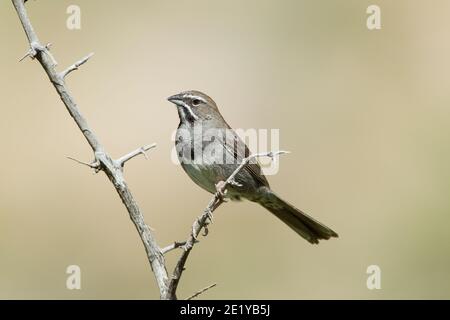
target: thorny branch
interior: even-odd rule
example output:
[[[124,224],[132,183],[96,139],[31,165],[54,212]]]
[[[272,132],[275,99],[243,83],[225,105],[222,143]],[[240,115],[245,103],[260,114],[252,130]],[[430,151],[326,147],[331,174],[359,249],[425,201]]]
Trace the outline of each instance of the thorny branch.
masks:
[[[66,86],[64,79],[69,73],[75,70],[88,61],[92,54],[87,56],[60,73],[56,71],[56,61],[53,56],[49,51],[50,45],[43,46],[34,30],[29,18],[24,4],[24,0],[12,0],[12,1],[27,37],[30,48],[26,55],[21,60],[27,57],[37,59],[47,74],[69,113],[80,129],[94,153],[95,160],[87,166],[105,173],[114,186],[122,201],[127,209],[131,219],[134,224],[143,243],[146,251],[148,260],[151,266],[159,288],[161,299],[172,299],[176,298],[175,293],[168,297],[168,276],[165,264],[165,259],[158,246],[151,230],[144,221],[144,218],[125,180],[122,172],[124,163],[139,154],[151,148],[151,147],[139,149],[139,152],[133,152],[125,156],[115,160],[108,154],[80,111],[73,97]]]
[[[161,250],[157,244],[151,229],[145,222],[142,214],[123,176],[123,168],[126,162],[141,154],[147,158],[146,152],[156,146],[155,144],[145,146],[137,149],[115,160],[108,154],[80,111],[65,83],[65,79],[68,74],[78,69],[92,57],[92,53],[81,59],[61,72],[56,71],[57,62],[50,52],[51,44],[42,45],[28,17],[25,6],[26,0],[12,0],[28,40],[30,48],[20,61],[28,57],[38,60],[50,79],[66,108],[84,136],[94,153],[94,161],[87,163],[68,156],[68,158],[98,171],[103,171],[112,183],[126,208],[138,232],[145,249],[160,292],[161,299],[177,299],[176,291],[188,257],[195,244],[199,233],[204,229],[204,235],[207,235],[207,226],[212,220],[212,214],[224,201],[224,196],[229,185],[239,185],[234,179],[238,172],[248,163],[252,160],[259,157],[273,157],[288,152],[282,151],[256,154],[243,159],[241,163],[225,182],[218,185],[216,192],[202,214],[194,222],[188,240],[181,242],[175,242]],[[176,249],[181,247],[183,250],[170,279],[167,272],[164,254]],[[192,299],[217,285],[213,284],[200,290],[187,299]]]

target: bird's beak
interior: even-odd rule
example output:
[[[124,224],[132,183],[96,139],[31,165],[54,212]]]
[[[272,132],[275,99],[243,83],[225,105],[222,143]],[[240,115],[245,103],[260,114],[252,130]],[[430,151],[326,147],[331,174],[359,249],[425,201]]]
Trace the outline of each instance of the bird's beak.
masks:
[[[182,98],[183,98],[181,94],[175,94],[177,95],[173,95],[167,98],[168,101],[173,103],[177,105],[182,105]]]

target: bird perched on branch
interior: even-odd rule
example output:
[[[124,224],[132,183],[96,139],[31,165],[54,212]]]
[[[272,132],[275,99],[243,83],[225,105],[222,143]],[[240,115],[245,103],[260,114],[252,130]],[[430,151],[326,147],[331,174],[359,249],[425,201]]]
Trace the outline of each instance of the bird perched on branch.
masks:
[[[227,123],[222,116],[215,102],[207,95],[198,91],[185,91],[167,98],[176,105],[180,121],[177,131],[175,141],[178,158],[184,170],[195,183],[207,191],[214,194],[218,190],[218,186],[225,181],[238,167],[244,159],[251,155],[247,146]],[[253,161],[245,165],[236,175],[232,184],[226,187],[226,196],[236,201],[242,198],[258,203],[268,210],[285,223],[298,234],[311,243],[316,244],[323,239],[327,240],[333,237],[338,237],[337,233],[285,201],[272,191],[257,161]]]

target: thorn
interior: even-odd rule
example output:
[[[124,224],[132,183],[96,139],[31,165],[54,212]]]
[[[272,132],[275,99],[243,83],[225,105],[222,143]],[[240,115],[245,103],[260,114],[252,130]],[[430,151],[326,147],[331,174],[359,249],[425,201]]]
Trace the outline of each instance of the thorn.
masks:
[[[149,158],[146,152],[142,149],[141,152],[147,161],[148,159],[149,161]]]
[[[144,159],[149,160],[149,158],[146,152],[147,151],[155,146],[153,145],[149,146],[147,146],[139,148],[138,150],[138,154],[141,154],[146,158]]]
[[[19,62],[21,62],[28,57],[29,57],[33,60],[34,60],[37,53],[35,49],[32,47],[30,47],[30,48],[26,54],[19,59]]]
[[[90,163],[87,163],[79,160],[72,157],[67,156],[67,159],[69,159],[78,163],[89,167],[95,170],[95,173],[98,173],[100,170],[100,162],[97,160],[94,161]]]
[[[30,52],[28,52],[18,60],[20,61],[18,62],[21,62],[26,58],[29,56],[30,56]]]

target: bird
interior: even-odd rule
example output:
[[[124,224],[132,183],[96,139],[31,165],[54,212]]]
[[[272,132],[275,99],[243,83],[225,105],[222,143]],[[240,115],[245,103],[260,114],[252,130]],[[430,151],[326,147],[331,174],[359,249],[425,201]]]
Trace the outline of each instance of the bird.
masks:
[[[199,91],[189,90],[167,97],[168,101],[176,105],[180,121],[175,136],[175,147],[179,162],[186,173],[198,186],[215,195],[219,187],[236,170],[243,160],[251,155],[248,147],[228,124],[221,114],[217,105],[211,97]],[[236,175],[232,184],[227,186],[225,196],[233,200],[240,200],[245,199],[259,204],[273,214],[311,244],[318,244],[320,240],[326,240],[339,236],[336,232],[279,197],[271,188],[267,179],[263,173],[257,160],[246,164]]]

